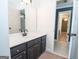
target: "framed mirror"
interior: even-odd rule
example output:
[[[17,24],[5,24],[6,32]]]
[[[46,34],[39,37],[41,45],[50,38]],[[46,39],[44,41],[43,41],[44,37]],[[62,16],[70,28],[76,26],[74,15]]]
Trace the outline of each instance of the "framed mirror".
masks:
[[[25,10],[24,9],[20,10],[15,9],[10,7],[9,12],[9,18],[8,16],[9,20],[9,23],[8,21],[9,25],[9,34],[16,33],[24,32],[25,30]]]

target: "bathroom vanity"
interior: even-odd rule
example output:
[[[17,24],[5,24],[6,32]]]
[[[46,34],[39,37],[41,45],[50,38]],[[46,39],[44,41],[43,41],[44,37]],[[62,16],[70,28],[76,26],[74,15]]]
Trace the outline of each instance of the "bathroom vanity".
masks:
[[[20,35],[22,34],[19,34],[10,35],[10,44],[11,58],[14,59],[36,59],[45,51],[46,47],[46,34],[33,33],[29,33],[28,35],[23,37],[23,36]],[[15,36],[17,35],[17,37]],[[18,35],[19,35],[19,36],[18,37]]]

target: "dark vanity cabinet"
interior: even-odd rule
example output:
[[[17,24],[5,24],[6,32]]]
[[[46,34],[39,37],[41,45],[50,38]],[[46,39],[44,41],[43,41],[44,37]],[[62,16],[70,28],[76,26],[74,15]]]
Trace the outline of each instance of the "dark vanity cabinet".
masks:
[[[11,58],[14,59],[38,59],[39,56],[45,51],[46,47],[46,35],[43,36],[38,38],[37,38],[25,43],[19,45],[11,48]]]

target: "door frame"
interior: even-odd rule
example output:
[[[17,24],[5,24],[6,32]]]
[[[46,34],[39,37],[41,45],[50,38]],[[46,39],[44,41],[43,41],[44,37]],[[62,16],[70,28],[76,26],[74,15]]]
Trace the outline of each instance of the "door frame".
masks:
[[[69,49],[69,54],[68,59],[78,59],[78,4],[78,0],[73,0],[73,13],[72,26],[71,34],[74,34],[72,33],[76,34],[76,37],[72,36],[71,36]],[[73,30],[76,29],[77,29],[77,30]],[[76,38],[76,42],[75,40]],[[75,31],[75,32],[74,33],[74,31]],[[74,43],[75,43],[75,44],[74,45]],[[76,49],[75,50],[75,48],[76,48]],[[76,54],[75,55],[75,53],[76,53]]]
[[[56,17],[55,24],[55,28],[54,39],[57,40],[57,36],[58,24],[58,13],[61,12],[71,10],[71,15],[70,24],[70,28],[69,33],[71,33],[71,29],[72,21],[72,17],[73,11],[73,7],[68,7],[64,8],[56,9]],[[70,40],[70,35],[68,40],[69,42]]]

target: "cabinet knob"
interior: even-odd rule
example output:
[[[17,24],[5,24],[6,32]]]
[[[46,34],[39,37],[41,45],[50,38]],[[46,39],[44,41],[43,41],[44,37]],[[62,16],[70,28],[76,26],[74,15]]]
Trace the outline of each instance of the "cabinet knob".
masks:
[[[19,50],[16,51],[19,52]]]

